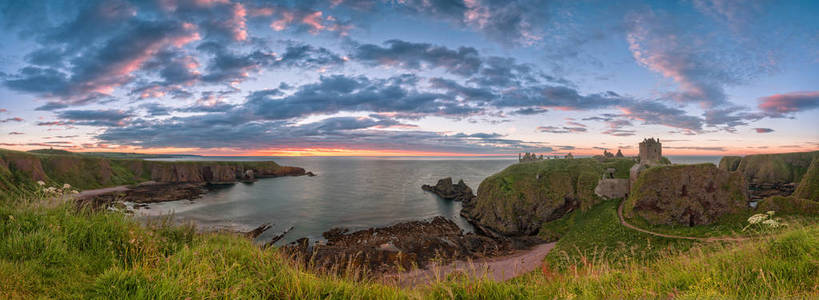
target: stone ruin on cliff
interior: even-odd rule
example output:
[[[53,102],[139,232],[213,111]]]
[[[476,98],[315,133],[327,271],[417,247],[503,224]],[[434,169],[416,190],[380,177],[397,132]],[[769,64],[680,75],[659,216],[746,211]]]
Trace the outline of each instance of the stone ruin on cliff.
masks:
[[[596,195],[606,198],[620,198],[627,197],[630,188],[636,180],[641,172],[649,167],[663,165],[662,154],[662,146],[659,139],[649,138],[639,143],[639,163],[634,165],[629,171],[629,178],[614,178],[614,169],[606,169],[595,190]],[[608,158],[616,157],[619,158],[625,157],[619,149],[615,155],[605,150],[603,157]]]
[[[658,165],[662,160],[662,146],[659,139],[650,138],[645,140],[639,144],[639,154],[640,164]]]
[[[526,162],[543,160],[544,156],[542,155],[538,156],[537,154],[533,153],[526,152],[523,156],[519,152],[519,162]]]

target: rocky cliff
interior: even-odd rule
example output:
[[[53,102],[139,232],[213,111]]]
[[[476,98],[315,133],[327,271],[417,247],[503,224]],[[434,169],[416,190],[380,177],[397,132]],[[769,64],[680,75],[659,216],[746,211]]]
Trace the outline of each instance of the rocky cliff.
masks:
[[[799,182],[809,167],[814,158],[819,157],[819,151],[808,152],[750,155],[740,158],[738,163],[738,157],[732,156],[723,157],[720,163],[720,169],[731,171],[739,171],[743,173],[750,184],[779,183],[786,183]]]
[[[809,168],[803,176],[794,194],[794,197],[798,198],[811,200],[815,201],[819,201],[819,158],[815,158],[812,162]]]
[[[67,183],[79,189],[92,189],[110,186],[132,184],[148,181],[168,183],[226,183],[251,180],[256,178],[306,175],[305,170],[301,168],[280,166],[273,161],[247,162],[212,162],[208,161],[186,162],[173,162],[126,159],[111,159],[72,154],[41,154],[4,150],[0,149],[0,198],[34,188],[35,182],[40,180],[52,184],[60,184]]]
[[[744,157],[728,156],[722,158],[719,165],[722,170],[741,172],[745,176],[750,193],[751,200],[758,201],[771,196],[788,196],[792,194],[815,158],[819,158],[819,151],[809,152],[770,154],[750,155]]]
[[[696,165],[679,165],[652,167],[642,172],[637,180],[633,185],[624,210],[625,216],[629,218],[640,217],[652,224],[677,224],[689,226],[714,223],[721,215],[737,212],[748,208],[748,198],[746,190],[746,183],[741,173],[722,170],[711,164],[698,164]]]
[[[464,202],[461,214],[482,230],[509,236],[524,236],[536,234],[544,223],[555,220],[576,209],[584,210],[602,200],[593,192],[602,173],[608,168],[615,168],[614,178],[628,178],[628,170],[635,163],[630,159],[611,159],[600,162],[594,159],[584,158],[582,159],[555,159],[515,164],[498,173],[487,178],[479,185],[477,198]]]

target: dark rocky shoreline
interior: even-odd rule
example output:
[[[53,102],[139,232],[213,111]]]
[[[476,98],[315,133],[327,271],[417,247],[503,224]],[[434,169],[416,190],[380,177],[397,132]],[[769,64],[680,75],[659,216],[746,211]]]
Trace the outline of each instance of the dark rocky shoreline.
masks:
[[[181,169],[172,166],[167,170],[154,170],[152,177],[162,181],[151,181],[145,182],[109,192],[95,193],[89,197],[81,195],[75,199],[78,206],[99,209],[109,207],[124,202],[130,202],[143,205],[151,203],[184,200],[196,200],[206,193],[224,186],[240,182],[251,183],[259,179],[287,176],[316,176],[311,172],[307,172],[303,168],[283,166],[275,169],[267,169],[237,168],[229,166],[202,166],[194,169],[188,168]]]
[[[445,264],[454,261],[507,255],[514,251],[527,248],[543,241],[531,239],[523,241],[506,238],[495,238],[477,233],[466,233],[451,220],[440,216],[429,220],[404,222],[385,227],[364,229],[350,233],[348,229],[334,228],[324,233],[327,242],[312,241],[304,237],[282,247],[284,251],[305,265],[321,270],[342,272],[351,267],[373,274],[382,274],[427,267],[433,262]]]
[[[350,266],[371,273],[379,274],[399,272],[416,268],[424,269],[432,263],[445,264],[453,261],[494,257],[510,254],[517,250],[525,249],[546,242],[534,236],[507,237],[475,223],[476,233],[466,233],[450,219],[439,216],[428,220],[404,222],[384,227],[370,228],[353,232],[343,228],[333,228],[323,233],[324,241],[312,241],[306,238],[301,238],[281,248],[302,264],[323,270],[341,272]],[[435,186],[423,185],[423,189],[434,193],[445,199],[470,203],[475,197],[471,189],[462,180],[453,185],[451,178],[443,178]]]

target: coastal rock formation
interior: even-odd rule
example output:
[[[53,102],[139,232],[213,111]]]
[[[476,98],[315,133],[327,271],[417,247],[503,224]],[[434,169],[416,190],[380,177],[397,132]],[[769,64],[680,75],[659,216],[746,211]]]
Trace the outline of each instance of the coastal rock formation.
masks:
[[[809,168],[803,176],[794,194],[794,197],[798,198],[811,200],[815,201],[819,201],[819,158],[815,158],[812,162]]]
[[[744,175],[749,185],[750,197],[753,202],[775,195],[788,196],[793,193],[808,170],[813,160],[819,158],[819,151],[809,152],[749,155],[744,157],[728,156],[722,158],[720,162],[720,169],[728,171],[738,171]]]
[[[641,173],[636,183],[632,185],[631,193],[625,207],[625,215],[630,218],[638,216],[653,224],[678,224],[690,226],[713,223],[721,216],[726,214],[740,211],[747,208],[748,197],[746,191],[746,184],[742,175],[738,173],[722,170],[711,164],[699,164],[697,165],[678,165],[655,167],[650,167]]]
[[[251,181],[258,178],[309,175],[303,168],[282,166],[270,161],[248,162],[224,162],[206,161],[184,162],[151,161],[134,159],[113,159],[73,154],[39,154],[5,150],[0,149],[0,199],[12,193],[16,193],[23,189],[34,189],[36,181],[40,180],[50,184],[68,184],[82,190],[95,189],[110,186],[135,184],[148,181],[164,183],[189,183],[212,184],[232,183],[239,181]]]
[[[601,200],[594,192],[603,170],[614,167],[616,178],[626,178],[628,169],[635,163],[629,159],[613,159],[602,162],[588,158],[578,159],[553,159],[529,163],[513,165],[500,172],[488,177],[479,185],[477,197],[470,201],[464,201],[461,214],[488,235],[521,236],[536,235],[544,223],[555,220],[576,209],[586,210]]]
[[[458,201],[471,201],[475,196],[471,188],[464,183],[461,179],[457,184],[453,185],[450,177],[438,180],[436,186],[422,185],[422,189],[434,193],[444,199]]]
[[[282,247],[285,252],[295,256],[306,264],[311,264],[321,269],[341,271],[346,267],[363,268],[375,273],[395,272],[401,269],[406,270],[416,267],[425,268],[434,258],[445,261],[501,255],[512,251],[510,241],[500,241],[472,233],[464,234],[460,228],[452,221],[443,217],[437,217],[428,221],[412,221],[381,228],[371,228],[350,233],[345,229],[334,228],[322,235],[327,239],[326,243],[311,243],[308,239],[304,238]]]

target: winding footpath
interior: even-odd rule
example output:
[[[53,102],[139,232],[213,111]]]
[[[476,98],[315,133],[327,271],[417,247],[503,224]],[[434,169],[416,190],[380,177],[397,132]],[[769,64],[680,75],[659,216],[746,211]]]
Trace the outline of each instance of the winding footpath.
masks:
[[[751,238],[745,237],[698,237],[684,236],[664,234],[651,231],[637,227],[627,222],[626,221],[623,216],[623,210],[626,200],[622,200],[620,204],[617,211],[620,223],[624,226],[631,229],[644,233],[655,236],[667,238],[680,239],[691,240],[703,242],[714,242],[725,241],[732,242],[745,241]]]
[[[538,269],[547,255],[554,247],[556,242],[537,245],[528,250],[521,250],[509,255],[490,258],[486,258],[473,261],[459,261],[443,266],[434,265],[425,269],[418,269],[411,271],[384,276],[386,280],[395,282],[398,286],[409,287],[420,285],[425,285],[439,280],[443,280],[452,274],[462,274],[475,279],[486,278],[497,282],[505,281]]]

